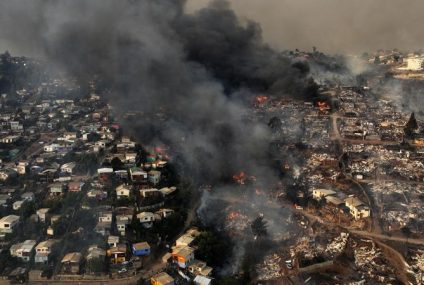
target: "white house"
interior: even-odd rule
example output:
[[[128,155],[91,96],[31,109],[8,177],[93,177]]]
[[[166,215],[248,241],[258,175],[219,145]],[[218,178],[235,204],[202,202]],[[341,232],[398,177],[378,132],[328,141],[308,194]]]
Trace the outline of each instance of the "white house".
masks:
[[[116,194],[118,199],[121,198],[125,197],[128,198],[130,197],[130,192],[131,192],[129,187],[123,184],[116,188]]]
[[[327,189],[315,189],[312,191],[312,195],[314,199],[318,200],[322,198],[324,198],[328,196],[335,195],[336,193],[335,191]]]
[[[16,227],[19,222],[19,216],[13,215],[9,215],[0,219],[0,232],[3,233],[12,233]]]
[[[72,174],[75,167],[76,167],[76,163],[74,162],[69,162],[71,163],[66,163],[61,166],[61,168],[60,168],[62,173],[65,173]]]
[[[152,223],[156,220],[156,216],[154,213],[150,212],[142,212],[138,214],[137,215],[137,220],[138,218],[140,222],[145,228],[149,228],[154,224]]]
[[[51,239],[49,240],[43,241],[38,244],[35,248],[35,263],[44,263],[44,264],[48,263],[49,256],[52,250],[52,246],[57,242],[57,240]]]
[[[350,212],[355,219],[359,219],[364,218],[370,216],[370,208],[362,202],[362,201],[355,197],[349,197],[345,199],[345,206],[349,208]]]
[[[53,152],[57,151],[60,147],[60,145],[58,144],[53,143],[55,144],[49,144],[51,145],[44,146],[44,152]]]
[[[24,261],[28,261],[30,260],[31,254],[37,242],[34,240],[26,240],[24,242],[12,245],[10,248],[10,252],[11,256],[17,257],[23,260]]]

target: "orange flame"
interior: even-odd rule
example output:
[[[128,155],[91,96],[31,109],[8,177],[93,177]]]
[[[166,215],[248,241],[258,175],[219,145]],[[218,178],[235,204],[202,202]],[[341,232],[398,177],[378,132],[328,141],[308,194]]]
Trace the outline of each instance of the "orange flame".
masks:
[[[246,175],[242,170],[239,174],[237,174],[233,175],[233,180],[237,183],[243,185],[245,183]]]
[[[257,104],[261,104],[265,103],[268,99],[268,96],[260,95],[258,96],[257,97],[256,95],[255,100]]]
[[[330,110],[330,107],[328,103],[324,101],[318,101],[317,103],[317,107],[318,107],[320,111],[325,111]]]

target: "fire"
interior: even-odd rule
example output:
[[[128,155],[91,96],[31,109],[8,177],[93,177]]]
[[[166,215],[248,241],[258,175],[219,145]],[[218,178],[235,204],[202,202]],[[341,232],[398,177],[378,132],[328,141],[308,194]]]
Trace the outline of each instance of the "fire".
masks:
[[[246,174],[242,171],[238,174],[233,175],[233,178],[234,182],[239,183],[237,184],[243,185],[245,184]]]
[[[330,110],[330,107],[328,103],[324,101],[319,101],[318,100],[317,105],[320,111],[326,111]]]
[[[228,221],[232,221],[237,219],[241,217],[241,214],[239,212],[235,211],[232,211],[228,213],[227,218]]]
[[[260,95],[258,96],[256,96],[255,99],[256,104],[261,104],[265,103],[268,99],[268,96]]]

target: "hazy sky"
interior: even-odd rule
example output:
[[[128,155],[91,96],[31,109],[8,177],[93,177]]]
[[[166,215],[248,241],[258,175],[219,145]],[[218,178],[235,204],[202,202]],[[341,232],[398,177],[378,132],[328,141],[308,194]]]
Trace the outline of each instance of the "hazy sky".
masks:
[[[229,0],[239,16],[255,20],[261,24],[265,40],[274,47],[285,49],[310,49],[315,46],[324,51],[345,53],[352,52],[371,51],[381,48],[396,48],[409,50],[418,49],[424,47],[424,0]],[[188,10],[192,11],[207,4],[211,0],[188,0]]]

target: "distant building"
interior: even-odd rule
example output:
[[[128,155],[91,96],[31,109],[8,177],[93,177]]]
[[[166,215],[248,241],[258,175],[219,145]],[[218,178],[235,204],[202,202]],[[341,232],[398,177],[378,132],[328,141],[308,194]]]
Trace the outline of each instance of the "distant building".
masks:
[[[0,232],[3,233],[12,233],[15,229],[19,222],[19,216],[13,215],[8,215],[10,216],[6,216],[0,219]]]

